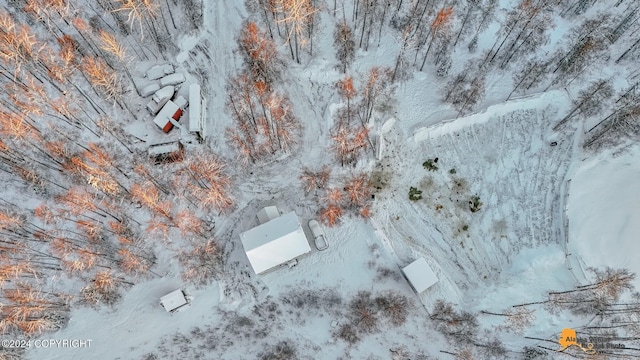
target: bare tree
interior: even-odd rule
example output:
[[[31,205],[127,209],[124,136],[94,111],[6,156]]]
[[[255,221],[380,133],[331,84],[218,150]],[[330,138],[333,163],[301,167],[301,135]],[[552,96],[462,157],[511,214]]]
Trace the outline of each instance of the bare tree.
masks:
[[[330,176],[330,168],[325,165],[317,171],[314,171],[306,167],[302,169],[302,173],[300,177],[306,195],[316,189],[320,189],[324,188],[328,181]]]
[[[344,21],[337,24],[334,33],[334,47],[336,50],[336,58],[338,59],[342,73],[346,73],[346,70],[353,61],[355,57],[355,43],[353,34],[350,27]]]
[[[120,77],[117,73],[107,66],[105,62],[101,59],[93,57],[89,57],[82,60],[82,66],[83,72],[90,82],[106,99],[115,102],[113,103],[120,102],[125,91]]]
[[[183,251],[178,257],[183,266],[182,276],[184,280],[200,285],[204,285],[212,281],[219,272],[222,261],[222,251],[218,245],[212,240],[208,240],[203,243],[195,245],[191,249]]]
[[[288,98],[273,91],[263,81],[254,82],[245,74],[232,79],[229,85],[229,89],[227,106],[230,111],[235,122],[235,128],[227,128],[227,138],[230,144],[236,149],[241,160],[245,163],[252,162],[280,151],[288,152],[296,145],[299,137],[300,124],[294,113]]]
[[[613,95],[613,88],[609,81],[605,80],[601,80],[594,82],[586,89],[580,92],[577,98],[572,102],[573,107],[570,111],[553,129],[556,130],[576,116],[578,116],[583,119],[599,114],[606,104],[608,99]]]
[[[451,23],[453,15],[453,8],[449,7],[444,7],[438,11],[435,18],[431,23],[429,32],[428,33],[426,41],[428,42],[427,47],[424,53],[422,62],[420,68],[421,72],[423,69],[429,54],[434,44],[439,43],[437,47],[440,48],[436,59],[446,56],[448,45],[450,40],[452,27]],[[421,44],[425,41],[419,40]],[[418,54],[416,51],[416,58]]]
[[[532,325],[532,323],[535,319],[535,310],[524,308],[526,307],[517,307],[508,309],[502,313],[497,313],[486,311],[481,311],[482,314],[486,314],[505,317],[505,322],[504,327],[511,331],[515,331],[520,333]]]
[[[325,207],[320,210],[320,217],[323,222],[330,226],[336,226],[343,213],[342,208],[336,204],[330,203]]]
[[[476,316],[469,312],[465,311],[456,311],[452,305],[442,300],[438,300],[434,306],[430,318],[435,321],[436,321],[438,330],[448,337],[465,342],[471,342],[475,336],[479,325]]]
[[[239,37],[238,42],[239,48],[244,58],[244,62],[255,81],[262,81],[269,85],[275,80],[279,79],[284,64],[280,58],[275,45],[268,35],[259,29],[256,23],[249,21],[244,24]]]

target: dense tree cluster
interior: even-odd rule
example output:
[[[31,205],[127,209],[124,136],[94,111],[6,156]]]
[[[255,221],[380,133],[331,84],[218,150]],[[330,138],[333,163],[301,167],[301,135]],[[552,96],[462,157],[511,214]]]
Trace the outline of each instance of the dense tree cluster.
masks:
[[[0,283],[0,333],[35,333],[64,326],[69,308],[76,303],[111,304],[118,300],[122,289],[155,274],[152,269],[157,262],[152,246],[168,237],[179,236],[194,247],[194,253],[212,253],[199,248],[201,242],[217,247],[198,203],[193,199],[203,200],[203,208],[223,211],[233,206],[232,185],[223,161],[208,151],[193,156],[189,161],[152,167],[152,160],[137,152],[134,139],[122,132],[123,121],[134,116],[130,95],[138,90],[128,67],[130,60],[160,60],[171,45],[165,40],[178,28],[170,26],[169,2],[146,0],[99,1],[95,8],[85,9],[78,1],[28,1],[12,2],[0,11],[0,49],[2,121],[0,125],[0,169],[7,184],[31,200],[21,204],[0,198],[0,240],[2,251]],[[220,266],[221,258],[211,255],[212,267]],[[45,281],[52,276],[63,280],[53,284]],[[198,275],[195,280],[202,281],[203,275]]]

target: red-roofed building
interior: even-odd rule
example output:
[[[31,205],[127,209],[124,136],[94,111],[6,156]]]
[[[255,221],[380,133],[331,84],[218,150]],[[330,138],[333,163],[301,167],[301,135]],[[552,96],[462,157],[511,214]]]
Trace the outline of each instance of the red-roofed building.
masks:
[[[171,119],[178,121],[184,111],[176,104],[172,101],[168,101],[163,107],[154,119],[154,123],[159,127],[167,134],[173,127],[173,123],[171,121]]]

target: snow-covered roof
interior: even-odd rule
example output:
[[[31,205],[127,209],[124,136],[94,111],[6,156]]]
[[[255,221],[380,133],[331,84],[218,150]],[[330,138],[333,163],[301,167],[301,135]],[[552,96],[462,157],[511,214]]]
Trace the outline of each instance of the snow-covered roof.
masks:
[[[188,102],[187,101],[183,96],[179,95],[178,95],[175,100],[173,100],[176,105],[182,109],[184,109],[186,106]]]
[[[177,141],[173,142],[160,144],[152,145],[151,145],[148,150],[149,155],[155,156],[159,155],[168,154],[180,151],[180,143]]]
[[[170,74],[174,72],[174,67],[170,64],[164,64],[162,65],[158,65],[154,66],[147,70],[146,75],[149,80],[153,80],[158,79],[166,75]]]
[[[167,132],[170,130],[173,125],[171,124],[170,119],[176,115],[180,111],[181,111],[179,107],[173,101],[168,101],[160,111],[154,119],[154,123],[164,131]]]
[[[175,87],[171,85],[168,85],[163,87],[156,91],[152,98],[152,99],[158,103],[159,103],[165,100],[170,99],[173,97],[175,91]]]
[[[433,285],[438,282],[437,277],[424,258],[419,258],[407,266],[402,269],[402,271],[409,282],[416,292],[420,293],[424,291]]]
[[[143,97],[147,97],[153,94],[160,89],[160,87],[158,83],[153,83],[143,87],[140,91],[140,95]]]
[[[288,262],[298,257],[311,251],[309,244],[297,216],[294,212],[290,212],[267,222],[240,234],[240,237],[245,251],[253,269],[256,274],[260,274],[275,267]]]
[[[268,206],[258,211],[257,216],[259,224],[263,224],[269,221],[274,219],[280,215],[279,211],[276,206]]]
[[[183,290],[176,290],[160,298],[160,302],[167,312],[170,312],[188,303],[182,291]]]
[[[202,103],[200,87],[198,84],[191,84],[189,90],[189,132],[197,132],[201,130],[201,103]]]
[[[160,79],[160,86],[176,85],[181,83],[185,81],[185,76],[181,73],[175,73],[166,76]]]

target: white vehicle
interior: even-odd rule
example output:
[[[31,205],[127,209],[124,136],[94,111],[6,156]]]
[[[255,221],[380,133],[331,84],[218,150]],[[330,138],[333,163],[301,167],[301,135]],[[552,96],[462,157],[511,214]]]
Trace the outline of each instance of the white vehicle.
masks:
[[[328,245],[325,234],[318,222],[313,219],[308,222],[309,229],[313,235],[316,248],[321,251],[327,249]]]

